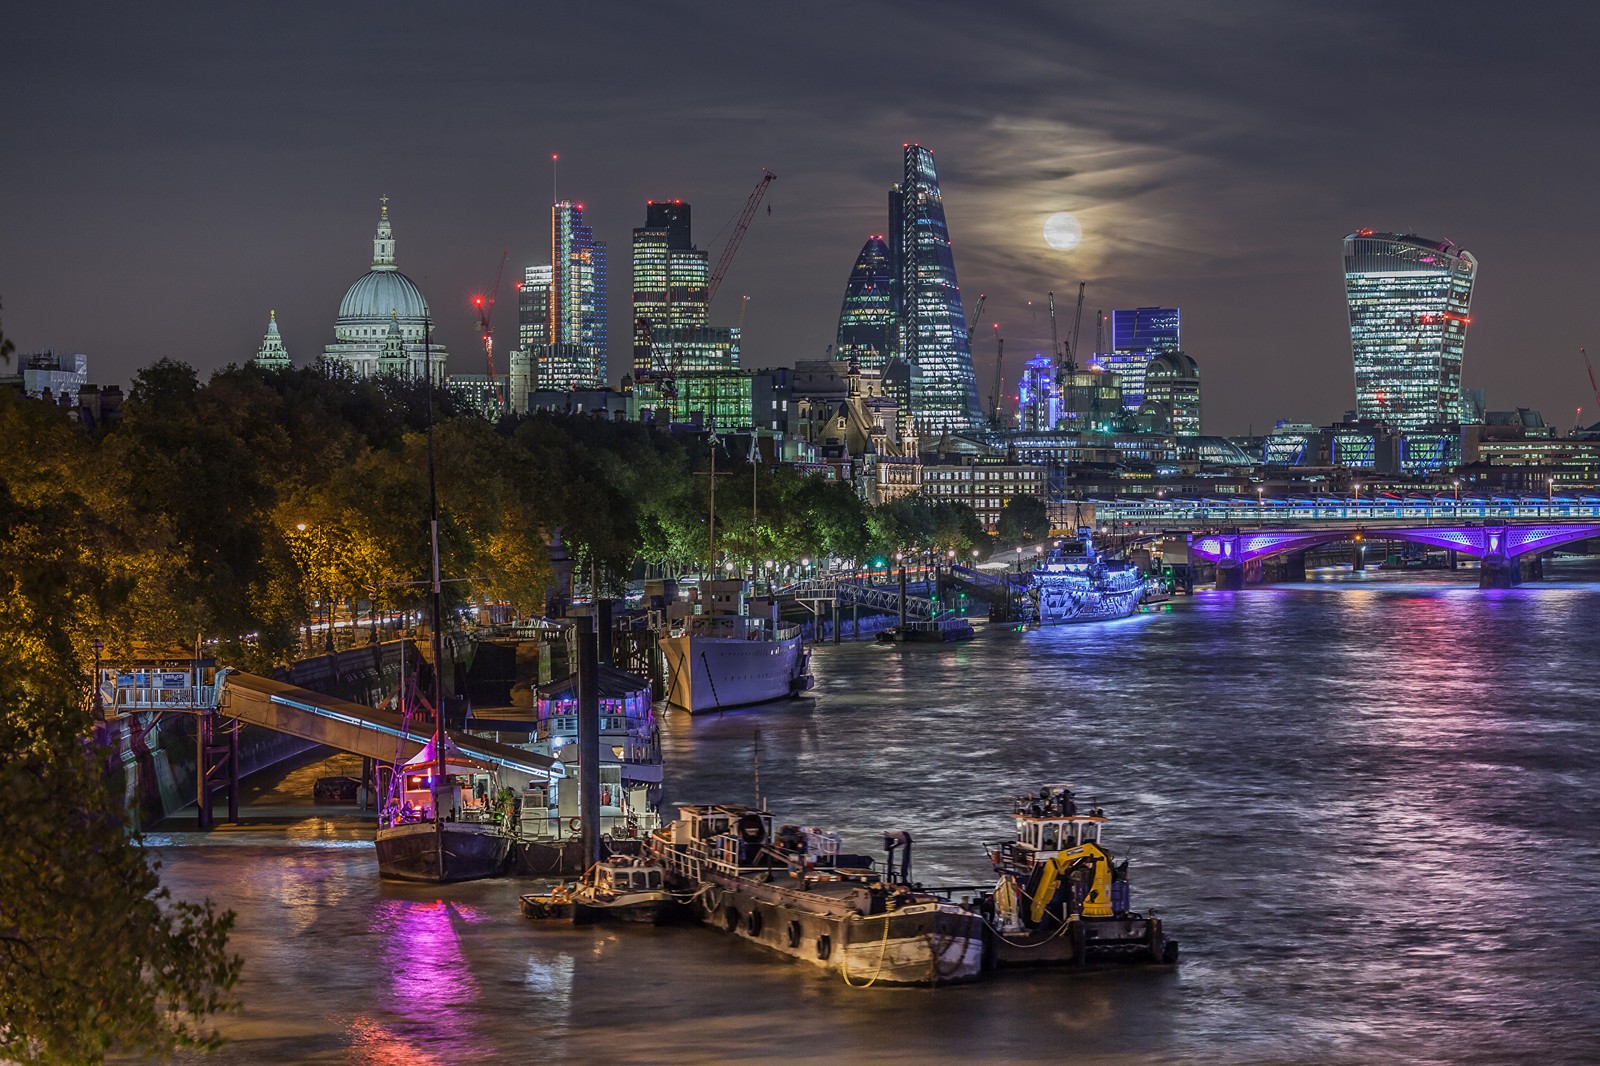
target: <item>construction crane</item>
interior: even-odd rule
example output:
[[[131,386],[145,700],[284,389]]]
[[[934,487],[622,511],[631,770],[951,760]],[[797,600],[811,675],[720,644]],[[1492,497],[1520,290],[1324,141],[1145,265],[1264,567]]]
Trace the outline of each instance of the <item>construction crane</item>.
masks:
[[[508,249],[505,249],[499,261],[493,283],[486,296],[482,294],[475,295],[472,302],[478,318],[478,327],[486,358],[487,372],[490,387],[497,403],[502,402],[493,355],[492,317],[504,268],[508,255]]]
[[[1077,302],[1071,341],[1066,353],[1066,366],[1069,373],[1075,372],[1077,368],[1077,360],[1079,336],[1086,288],[1086,281],[1081,281]]]
[[[986,301],[986,294],[979,294],[971,319],[967,324],[969,341],[977,325],[981,320]]]
[[[991,428],[998,430],[1002,428],[1000,416],[1001,398],[1003,387],[1003,338],[1000,331],[1000,324],[995,323],[993,327],[996,346],[996,371],[991,396],[990,409],[990,418]]]
[[[749,196],[715,268],[709,276],[706,291],[706,305],[711,305],[746,231],[770,184],[777,176],[764,168],[763,175]]]
[[[1600,383],[1597,383],[1594,369],[1585,348],[1580,347],[1580,354],[1583,358],[1585,363],[1592,389],[1596,399],[1597,405],[1600,405]]]
[[[1053,293],[1053,291],[1047,293],[1051,328],[1052,350],[1052,361],[1059,365],[1061,361],[1061,351],[1058,336],[1057,321]]]

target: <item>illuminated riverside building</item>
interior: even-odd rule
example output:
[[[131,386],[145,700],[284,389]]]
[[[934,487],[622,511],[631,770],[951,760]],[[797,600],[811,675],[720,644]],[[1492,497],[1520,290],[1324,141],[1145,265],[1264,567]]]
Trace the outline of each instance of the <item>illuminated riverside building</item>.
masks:
[[[911,410],[920,432],[925,438],[982,426],[968,334],[933,155],[920,145],[905,145],[903,181],[890,191],[890,251],[896,274],[893,305],[897,320],[898,356],[909,365]]]
[[[552,267],[548,265],[526,266],[522,281],[518,283],[518,347],[510,352],[508,359],[508,404],[513,413],[527,413],[527,396],[537,388],[535,373],[536,353],[548,343]]]
[[[583,205],[565,201],[552,205],[552,260],[546,347],[560,350],[536,355],[537,388],[541,391],[603,387],[607,379],[607,293],[606,244],[595,239],[591,228],[584,219]]]
[[[333,343],[326,346],[323,355],[331,362],[347,367],[360,378],[391,374],[409,379],[443,381],[447,355],[444,345],[424,342],[429,307],[414,282],[396,268],[396,246],[385,197],[381,197],[380,217],[373,242],[373,256],[370,271],[351,285],[340,305]],[[425,365],[431,361],[431,376]]]
[[[878,370],[885,366],[893,354],[894,332],[893,289],[894,269],[889,246],[881,234],[869,237],[859,254],[849,277],[838,322],[834,359],[845,362],[856,361],[863,370]]]
[[[1024,432],[1035,433],[1054,430],[1061,418],[1061,408],[1055,361],[1049,356],[1037,355],[1026,364],[1018,384],[1018,413],[1019,429]]]
[[[1137,411],[1146,398],[1145,377],[1150,362],[1158,353],[1181,349],[1180,328],[1181,317],[1179,308],[1144,307],[1124,310],[1113,310],[1111,314],[1112,351],[1099,357],[1100,364],[1117,376],[1121,384],[1124,407],[1131,411]]]
[[[1454,425],[1461,421],[1462,395],[1460,379],[1466,331],[1477,264],[1473,256],[1448,241],[1435,241],[1413,235],[1359,231],[1344,238],[1344,260],[1356,389],[1356,417],[1407,431]]]
[[[691,206],[679,200],[647,201],[646,226],[634,230],[632,247],[633,289],[632,293],[635,333],[633,365],[635,372],[666,368],[651,364],[652,347],[658,356],[670,345],[703,345],[714,341],[709,335],[696,335],[708,325],[708,254],[691,244]],[[648,323],[654,345],[647,343],[639,322]],[[731,347],[731,366],[737,367],[737,343]],[[722,362],[728,365],[729,347],[722,348]]]

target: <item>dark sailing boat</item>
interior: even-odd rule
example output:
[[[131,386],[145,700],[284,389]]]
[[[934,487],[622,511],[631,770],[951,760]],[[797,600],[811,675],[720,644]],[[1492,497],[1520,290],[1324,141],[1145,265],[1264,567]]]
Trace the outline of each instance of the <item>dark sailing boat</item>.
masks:
[[[430,612],[432,650],[431,698],[434,721],[433,737],[425,748],[396,771],[396,785],[381,814],[376,840],[380,874],[384,878],[416,882],[444,883],[498,876],[505,871],[512,839],[504,817],[494,817],[487,802],[474,809],[458,783],[458,775],[483,771],[449,744],[445,734],[442,689],[442,599],[438,531],[438,509],[433,434],[433,378],[431,362],[431,325],[424,321],[428,423],[427,427],[431,549]]]

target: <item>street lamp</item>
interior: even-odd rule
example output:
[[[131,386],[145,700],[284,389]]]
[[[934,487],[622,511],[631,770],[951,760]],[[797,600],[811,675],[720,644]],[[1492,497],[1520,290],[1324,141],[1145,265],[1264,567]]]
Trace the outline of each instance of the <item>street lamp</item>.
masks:
[[[1359,508],[1359,493],[1361,487],[1359,483],[1353,483],[1353,490],[1354,494],[1353,505],[1355,508]]]
[[[1553,504],[1554,477],[1552,476],[1547,480],[1548,490],[1548,494],[1547,498],[1549,502]]]
[[[1259,486],[1256,490],[1258,502],[1258,529],[1262,528],[1263,522],[1263,511],[1264,509],[1263,488]]]
[[[93,701],[94,715],[97,722],[103,720],[104,716],[103,700],[101,686],[100,662],[104,644],[97,638],[91,644],[94,654],[94,676]]]
[[[1460,499],[1461,481],[1456,478],[1453,482],[1455,501],[1455,506],[1459,509]]]

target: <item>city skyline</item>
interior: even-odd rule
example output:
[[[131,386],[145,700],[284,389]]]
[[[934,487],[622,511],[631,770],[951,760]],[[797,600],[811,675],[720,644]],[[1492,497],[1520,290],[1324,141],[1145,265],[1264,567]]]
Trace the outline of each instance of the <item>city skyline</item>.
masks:
[[[678,196],[698,205],[707,248],[765,166],[783,175],[741,249],[710,318],[731,324],[746,293],[745,365],[771,366],[819,356],[836,335],[840,295],[863,239],[882,230],[882,192],[896,178],[894,147],[915,140],[935,150],[966,304],[987,292],[986,323],[1002,323],[1009,367],[1050,346],[1044,295],[1089,280],[1085,312],[1160,304],[1184,308],[1185,346],[1207,377],[1206,429],[1236,434],[1286,418],[1325,424],[1355,406],[1339,237],[1361,227],[1450,238],[1483,261],[1462,384],[1486,390],[1489,407],[1533,406],[1562,427],[1594,405],[1576,348],[1600,336],[1600,315],[1588,308],[1600,267],[1555,268],[1549,249],[1593,229],[1598,209],[1577,191],[1598,148],[1576,137],[1597,76],[1581,64],[1551,61],[1545,41],[1585,39],[1597,22],[1591,11],[1501,17],[1486,5],[1455,5],[1447,45],[1426,10],[1352,5],[1285,15],[1248,3],[1223,13],[1160,5],[1066,13],[1023,7],[987,15],[975,32],[951,6],[910,24],[885,5],[850,9],[856,33],[837,41],[824,20],[777,14],[761,39],[794,41],[765,49],[710,8],[660,26],[622,12],[604,27],[611,58],[585,86],[586,106],[563,108],[560,80],[537,59],[583,21],[575,12],[490,12],[492,28],[379,9],[237,11],[19,12],[14,17],[16,91],[0,106],[14,135],[0,217],[9,255],[0,271],[5,330],[21,351],[87,352],[95,379],[121,382],[162,354],[211,370],[251,358],[272,308],[290,353],[302,363],[329,343],[340,295],[363,268],[373,198],[388,193],[402,221],[406,268],[429,298],[454,373],[482,373],[469,296],[488,287],[500,249],[510,247],[509,277],[548,254],[547,206],[557,193],[584,201],[599,240],[625,247],[646,200]],[[726,59],[701,69],[666,121],[633,103],[675,50],[704,38]],[[612,265],[611,380],[621,376],[625,277]],[[1044,243],[1044,219],[1065,211],[1081,223],[1081,241],[1068,252]],[[1471,70],[1451,83],[1453,123],[1436,122],[1436,69]],[[496,317],[497,352],[508,352],[516,326],[509,282]],[[1413,162],[1427,156],[1451,161],[1448,182]],[[345,113],[380,100],[381,118],[352,124]],[[978,395],[989,394],[992,357],[978,354]],[[562,154],[558,189],[550,187],[549,154]]]

